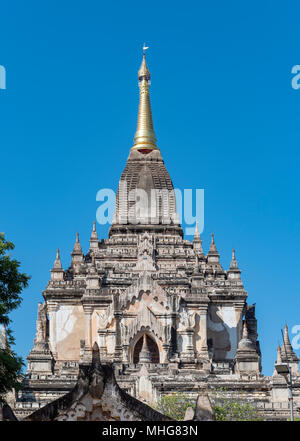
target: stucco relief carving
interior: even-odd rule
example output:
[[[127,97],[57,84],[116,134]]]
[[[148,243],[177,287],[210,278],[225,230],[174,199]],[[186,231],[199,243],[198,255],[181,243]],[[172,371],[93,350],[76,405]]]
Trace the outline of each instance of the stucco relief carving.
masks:
[[[87,412],[87,410],[83,403],[79,402],[75,402],[71,409],[70,409],[65,413],[56,418],[57,421],[73,421],[84,420],[86,416]]]
[[[142,271],[156,271],[156,266],[154,258],[154,253],[155,241],[153,236],[146,232],[138,237],[137,254],[137,260],[136,269]]]
[[[162,287],[148,274],[144,274],[134,281],[130,287],[128,287],[123,294],[119,296],[119,308],[122,310],[126,309],[134,300],[139,298],[139,295],[143,292],[152,293],[154,300],[161,302],[168,309],[170,306],[170,297]]]
[[[195,325],[196,314],[195,311],[190,311],[185,307],[181,307],[181,310],[179,316],[179,330],[189,330],[194,329]]]
[[[107,309],[100,313],[96,312],[98,319],[98,326],[99,330],[103,330],[108,328],[111,323],[114,316],[112,304],[110,304],[107,308]]]
[[[131,321],[128,325],[128,331],[126,336],[129,341],[136,336],[142,327],[146,329],[149,328],[158,338],[163,339],[164,335],[165,335],[163,326],[153,312],[146,306],[136,318]]]

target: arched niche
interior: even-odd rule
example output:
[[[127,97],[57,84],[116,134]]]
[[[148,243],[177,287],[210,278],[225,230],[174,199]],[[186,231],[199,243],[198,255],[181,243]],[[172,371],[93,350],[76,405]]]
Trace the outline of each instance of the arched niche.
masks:
[[[152,336],[145,332],[141,332],[143,333],[140,333],[134,344],[132,352],[132,360],[134,364],[138,364],[140,352],[142,348],[144,335],[145,333],[146,337],[147,345],[151,355],[151,363],[159,363],[160,361],[159,353],[159,349],[157,344],[155,340]]]

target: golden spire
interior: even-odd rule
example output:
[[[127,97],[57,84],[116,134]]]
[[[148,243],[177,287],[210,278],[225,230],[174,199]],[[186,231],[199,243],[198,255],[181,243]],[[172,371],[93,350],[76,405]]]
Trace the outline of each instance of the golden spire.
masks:
[[[139,108],[138,113],[137,129],[135,134],[134,141],[133,149],[139,150],[143,153],[148,153],[153,150],[158,148],[156,145],[156,139],[153,126],[151,106],[150,99],[149,89],[150,81],[151,76],[146,63],[145,52],[147,48],[144,43],[143,50],[143,58],[141,66],[138,72],[138,77],[140,92]]]

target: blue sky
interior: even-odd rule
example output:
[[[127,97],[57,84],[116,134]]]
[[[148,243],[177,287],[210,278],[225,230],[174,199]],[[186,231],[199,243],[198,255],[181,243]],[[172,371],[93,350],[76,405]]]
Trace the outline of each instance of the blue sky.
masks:
[[[292,67],[300,63],[299,40],[299,3],[272,1],[159,2],[33,1],[7,2],[1,6],[0,29],[0,62],[7,70],[7,90],[0,90],[1,183],[0,228],[16,246],[14,256],[22,262],[22,269],[32,276],[29,288],[24,291],[22,306],[12,314],[17,352],[25,357],[32,348],[38,302],[49,279],[57,246],[60,250],[64,268],[69,266],[75,235],[78,230],[83,248],[87,252],[92,224],[99,204],[96,200],[96,192],[103,187],[115,189],[125,164],[135,131],[138,100],[137,73],[141,60],[141,48],[144,41],[149,45],[148,62],[152,77],[151,95],[155,130],[166,165],[176,188],[205,188],[205,226],[202,243],[207,252],[212,231],[225,269],[230,265],[231,249],[235,247],[249,303],[256,302],[259,338],[263,356],[263,372],[271,375],[281,328],[287,322],[290,328],[299,323],[299,187],[300,91],[291,87]],[[107,237],[108,227],[97,225],[100,238]]]

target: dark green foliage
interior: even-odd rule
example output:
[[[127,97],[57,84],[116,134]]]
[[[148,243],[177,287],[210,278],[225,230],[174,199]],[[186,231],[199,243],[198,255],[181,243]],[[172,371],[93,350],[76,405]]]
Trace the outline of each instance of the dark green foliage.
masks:
[[[8,348],[4,349],[0,349],[0,402],[3,401],[5,402],[5,394],[13,389],[18,390],[21,388],[21,384],[20,380],[21,372],[22,367],[24,364],[21,358],[19,357]]]
[[[29,278],[26,274],[19,272],[20,263],[16,259],[12,259],[10,255],[7,252],[14,249],[14,243],[5,240],[4,233],[0,233],[0,323],[7,325],[11,322],[10,321],[8,314],[19,306],[22,300],[20,296],[23,289],[27,287]]]
[[[12,259],[8,252],[14,249],[14,244],[6,240],[3,233],[0,233],[0,325],[5,325],[6,329],[6,342],[3,341],[0,350],[0,400],[4,401],[4,395],[13,388],[20,389],[20,376],[23,363],[21,358],[12,351],[11,347],[14,343],[14,339],[11,330],[7,327],[11,321],[9,317],[9,313],[20,305],[22,299],[20,295],[22,291],[28,284],[30,277],[19,271],[20,264],[16,259]]]

